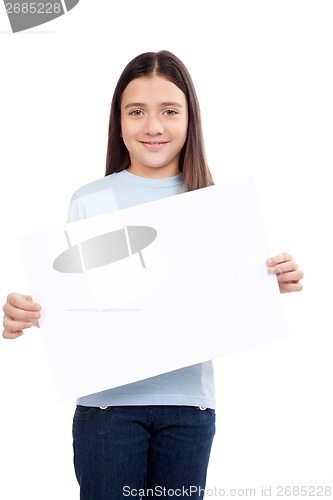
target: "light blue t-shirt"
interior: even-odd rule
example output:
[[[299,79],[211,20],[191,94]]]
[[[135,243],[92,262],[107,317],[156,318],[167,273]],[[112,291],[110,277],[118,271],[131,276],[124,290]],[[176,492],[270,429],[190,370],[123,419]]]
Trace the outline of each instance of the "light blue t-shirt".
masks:
[[[214,374],[212,361],[208,361],[160,375],[93,394],[79,398],[77,404],[88,406],[170,405],[200,406],[204,407],[215,408]],[[175,195],[183,192],[181,173],[173,177],[158,179],[146,178],[134,175],[126,170],[119,173],[112,174],[90,183],[77,190],[73,195],[69,209],[68,222],[72,222],[86,218]]]

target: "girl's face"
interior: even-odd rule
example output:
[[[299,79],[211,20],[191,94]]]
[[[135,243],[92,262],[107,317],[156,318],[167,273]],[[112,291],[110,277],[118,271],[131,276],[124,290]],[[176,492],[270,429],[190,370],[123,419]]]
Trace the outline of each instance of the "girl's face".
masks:
[[[127,170],[136,175],[153,178],[162,178],[174,176],[179,173],[179,157],[187,136],[188,120],[188,109],[185,95],[175,84],[160,76],[153,75],[148,77],[140,77],[131,81],[123,92],[121,103],[121,125],[122,137],[130,157],[130,166]]]

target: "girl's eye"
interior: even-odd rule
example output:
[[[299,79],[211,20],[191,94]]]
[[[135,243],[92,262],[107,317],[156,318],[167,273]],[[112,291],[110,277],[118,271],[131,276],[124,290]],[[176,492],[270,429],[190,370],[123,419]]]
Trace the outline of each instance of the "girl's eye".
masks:
[[[139,116],[144,113],[140,110],[134,110],[130,112],[130,115],[135,116]]]
[[[171,110],[167,110],[166,109],[165,114],[170,116],[173,115],[177,114],[177,112],[173,110],[169,109]]]

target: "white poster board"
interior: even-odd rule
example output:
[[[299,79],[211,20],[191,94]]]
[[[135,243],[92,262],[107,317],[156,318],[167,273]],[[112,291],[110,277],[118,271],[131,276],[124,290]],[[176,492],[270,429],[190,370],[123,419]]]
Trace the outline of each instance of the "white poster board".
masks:
[[[60,398],[75,398],[153,376],[255,346],[286,335],[286,328],[276,276],[268,274],[265,262],[270,255],[267,245],[253,180],[245,179],[206,188],[91,218],[21,238],[20,244],[34,300],[42,304],[42,318],[40,322]]]

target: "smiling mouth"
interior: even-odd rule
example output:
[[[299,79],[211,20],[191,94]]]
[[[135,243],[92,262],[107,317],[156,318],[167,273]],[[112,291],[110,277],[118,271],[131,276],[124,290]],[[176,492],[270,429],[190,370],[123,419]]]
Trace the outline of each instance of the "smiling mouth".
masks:
[[[157,149],[162,147],[169,142],[151,142],[141,141],[141,145],[142,144],[146,147],[150,149]]]

